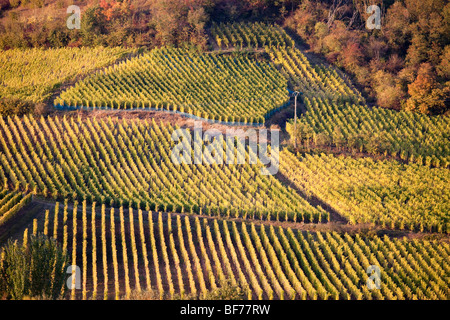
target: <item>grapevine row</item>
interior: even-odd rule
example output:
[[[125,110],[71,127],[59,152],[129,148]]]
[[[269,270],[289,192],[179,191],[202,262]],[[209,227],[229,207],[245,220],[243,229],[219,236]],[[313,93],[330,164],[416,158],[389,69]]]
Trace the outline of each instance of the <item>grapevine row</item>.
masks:
[[[237,164],[236,158],[234,164],[207,165],[175,165],[170,157],[174,145],[171,136],[175,129],[169,125],[160,127],[154,122],[136,120],[126,121],[88,119],[84,121],[80,119],[52,117],[45,119],[26,116],[22,119],[16,118],[0,119],[0,172],[4,173],[4,183],[11,189],[26,191],[60,200],[67,198],[73,200],[93,202],[110,205],[119,204],[136,208],[148,204],[150,210],[169,211],[272,220],[315,222],[329,221],[328,213],[319,207],[313,207],[293,190],[285,186],[272,176],[259,174],[262,164]]]

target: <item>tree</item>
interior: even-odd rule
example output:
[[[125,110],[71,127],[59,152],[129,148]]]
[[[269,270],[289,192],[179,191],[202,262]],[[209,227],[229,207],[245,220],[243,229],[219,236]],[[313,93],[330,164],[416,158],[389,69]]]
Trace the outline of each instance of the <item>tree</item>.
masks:
[[[381,70],[376,72],[373,78],[373,86],[376,94],[377,102],[380,106],[394,109],[399,110],[401,107],[401,102],[404,98],[405,95],[401,89],[400,85],[397,81],[396,77],[389,73]]]
[[[444,50],[441,56],[441,61],[437,68],[438,75],[448,81],[450,80],[450,45],[447,45]]]
[[[341,62],[344,67],[349,69],[351,70],[360,65],[363,60],[364,56],[361,49],[360,45],[356,42],[350,41],[352,42],[348,42],[342,51],[341,58]]]
[[[348,138],[347,144],[350,149],[362,152],[365,144],[364,136],[361,134],[351,134]]]
[[[383,29],[387,40],[392,49],[400,53],[405,51],[407,47],[410,40],[411,34],[411,30],[407,27],[410,25],[411,21],[410,13],[409,12],[402,2],[398,1],[388,8],[384,22]]]
[[[29,102],[17,99],[9,98],[3,98],[1,99],[0,100],[0,116],[10,116],[15,115],[22,116],[26,114],[31,113],[33,110],[33,105]]]
[[[86,9],[81,20],[81,36],[85,45],[97,45],[96,41],[99,35],[104,34],[106,31],[105,21],[101,13],[101,9],[98,5],[93,7],[90,7]]]
[[[59,297],[65,285],[65,279],[66,275],[65,270],[68,260],[67,254],[62,250],[54,239],[51,239],[42,234],[32,235],[26,245],[21,245],[16,241],[9,240],[2,253],[2,257],[0,265],[0,297],[4,296],[18,300],[22,299],[26,296],[33,297],[44,297],[55,299]]]
[[[420,67],[415,81],[408,86],[408,93],[410,97],[407,101],[405,109],[409,111],[417,111],[426,114],[437,113],[441,113],[445,111],[445,102],[446,94],[448,94],[448,87],[444,88],[436,81],[436,76],[430,63],[423,63]]]
[[[314,142],[316,146],[321,147],[329,147],[331,143],[331,139],[328,134],[324,132],[320,132],[314,136],[315,140]]]
[[[208,1],[204,0],[182,4],[177,0],[155,0],[151,6],[152,17],[151,22],[152,27],[156,32],[156,38],[159,43],[163,45],[180,45],[186,43],[190,43],[203,48],[206,46],[207,38],[204,28],[205,24],[209,19],[205,8],[208,8]]]

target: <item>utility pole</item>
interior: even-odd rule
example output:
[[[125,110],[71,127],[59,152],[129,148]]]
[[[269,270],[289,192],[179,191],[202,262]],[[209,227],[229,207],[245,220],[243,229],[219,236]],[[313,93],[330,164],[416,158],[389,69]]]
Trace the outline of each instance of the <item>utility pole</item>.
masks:
[[[294,118],[294,147],[296,150],[297,134],[297,129],[296,131],[297,123],[297,96],[301,93],[297,91],[294,91],[293,93],[295,100]]]

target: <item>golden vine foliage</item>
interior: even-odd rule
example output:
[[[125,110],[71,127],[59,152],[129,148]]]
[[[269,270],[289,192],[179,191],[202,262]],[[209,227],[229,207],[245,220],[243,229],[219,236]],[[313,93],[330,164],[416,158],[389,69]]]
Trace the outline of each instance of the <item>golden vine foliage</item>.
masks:
[[[274,67],[264,62],[257,62],[247,56],[237,56],[210,54],[201,54],[181,49],[159,48],[124,63],[111,67],[79,82],[62,93],[54,102],[57,106],[124,109],[141,108],[150,108],[188,113],[202,118],[230,122],[264,123],[265,119],[269,112],[284,105],[288,99],[288,92],[286,88],[286,81]]]
[[[16,98],[33,102],[41,102],[49,98],[57,87],[66,81],[74,80],[78,77],[113,63],[117,60],[133,53],[131,50],[118,47],[114,48],[108,48],[99,47],[95,48],[72,48],[44,49],[36,48],[24,50],[20,49],[16,49],[4,51],[0,51],[0,97],[12,98]]]
[[[450,193],[448,187],[450,176],[448,169],[436,168],[431,169],[417,164],[400,164],[392,160],[376,161],[370,158],[353,159],[349,157],[328,155],[306,155],[302,157],[297,157],[285,149],[281,154],[280,167],[281,172],[290,178],[304,192],[313,194],[329,205],[352,223],[374,223],[390,228],[396,228],[419,231],[450,232]]]

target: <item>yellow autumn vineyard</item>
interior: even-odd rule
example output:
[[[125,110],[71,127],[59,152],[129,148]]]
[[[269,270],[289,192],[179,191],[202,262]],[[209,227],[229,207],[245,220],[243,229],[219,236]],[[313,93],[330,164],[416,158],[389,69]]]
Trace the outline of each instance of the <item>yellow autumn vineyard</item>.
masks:
[[[448,169],[436,168],[431,169],[420,165],[406,165],[387,160],[377,161],[370,158],[354,159],[348,157],[328,155],[307,155],[298,157],[285,149],[281,155],[281,172],[290,178],[296,186],[308,194],[313,194],[332,207],[352,224],[359,223],[374,223],[388,228],[404,230],[450,233],[450,194],[448,189],[449,175]]]
[[[272,111],[283,106],[288,101],[288,93],[286,89],[286,81],[273,66],[262,62],[257,62],[245,56],[234,56],[211,54],[204,54],[178,49],[161,48],[153,50],[127,62],[107,69],[77,83],[63,92],[54,102],[56,106],[69,107],[103,108],[122,109],[150,109],[172,111],[190,114],[201,118],[227,122],[264,123],[266,116]]]
[[[176,165],[171,159],[171,151],[175,144],[171,137],[174,128],[169,125],[158,125],[154,122],[136,120],[124,121],[91,119],[86,121],[79,119],[61,117],[38,118],[25,116],[22,120],[17,117],[0,120],[0,181],[5,187],[56,199],[84,200],[112,205],[122,204],[136,207],[147,202],[152,210],[183,212],[221,216],[284,221],[320,222],[329,220],[329,214],[321,208],[313,206],[291,189],[285,186],[272,176],[259,174],[262,165],[244,164],[232,164],[191,166],[186,164]]]
[[[150,295],[152,299],[204,299],[228,284],[241,290],[244,298],[258,300],[450,300],[450,193],[448,189],[450,157],[450,123],[448,117],[434,117],[367,106],[363,96],[340,70],[322,63],[313,63],[284,28],[274,23],[213,23],[209,31],[211,52],[184,48],[160,47],[147,51],[118,48],[106,48],[9,50],[0,52],[0,96],[38,102],[52,100],[55,114],[37,117],[32,115],[0,117],[0,233],[0,242],[11,233],[13,237],[0,252],[0,280],[10,277],[10,247],[30,253],[31,244],[39,237],[54,241],[67,256],[66,273],[68,265],[77,266],[78,277],[71,277],[72,286],[62,285],[61,298],[76,300],[120,300]],[[186,129],[180,141],[183,146],[190,144],[188,135],[193,133],[190,120],[181,121],[173,113],[209,121],[208,126],[225,130],[235,124],[246,130],[252,125],[281,127],[282,138],[278,172],[267,176],[268,168],[259,160],[254,164],[248,161],[255,152],[236,139],[231,142],[245,162],[178,164],[171,157],[176,143],[172,137],[178,128]],[[295,133],[290,109],[271,117],[289,104],[289,94],[300,90],[297,128]],[[203,141],[188,153],[192,156],[212,145],[228,146],[223,140]],[[379,286],[373,290],[370,274],[374,267],[380,270]],[[0,282],[0,299],[11,296],[2,292],[5,286]],[[290,140],[298,140],[297,151],[289,145]]]
[[[450,269],[446,263],[450,257],[450,247],[448,243],[429,240],[412,240],[373,236],[368,237],[332,232],[302,232],[294,229],[206,218],[192,217],[124,208],[114,209],[95,205],[89,206],[84,202],[73,207],[66,203],[63,210],[74,214],[65,221],[51,213],[38,220],[36,232],[43,232],[44,225],[57,226],[48,230],[69,230],[67,234],[69,242],[68,250],[72,252],[73,262],[86,272],[81,291],[72,291],[72,298],[116,299],[128,296],[133,291],[154,290],[161,299],[170,299],[176,296],[200,295],[220,285],[225,278],[246,288],[248,298],[261,299],[449,299]],[[381,289],[369,290],[366,285],[367,269],[371,265],[381,266]],[[84,244],[100,243],[104,250],[84,249]],[[81,233],[75,231],[78,223],[76,214],[83,214]],[[110,274],[115,275],[112,282],[108,280]],[[105,220],[105,214],[109,214],[112,219]],[[56,237],[55,233],[49,232],[49,236]],[[132,241],[125,241],[124,235]]]

